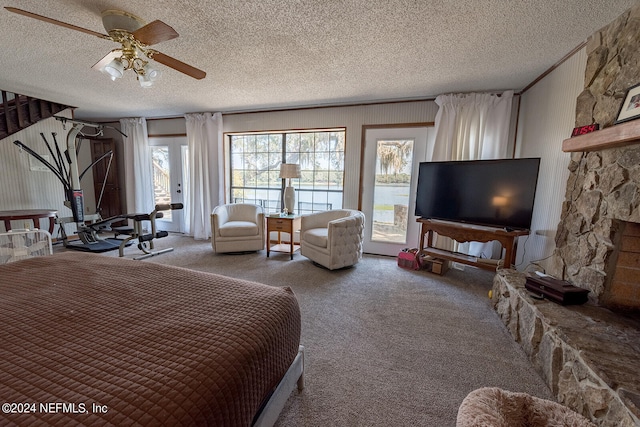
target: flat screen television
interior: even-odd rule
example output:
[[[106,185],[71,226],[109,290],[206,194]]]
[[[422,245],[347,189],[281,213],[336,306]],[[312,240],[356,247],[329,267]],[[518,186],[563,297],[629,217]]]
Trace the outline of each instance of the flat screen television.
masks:
[[[436,219],[513,229],[530,229],[540,161],[538,157],[515,159],[430,162],[420,162],[417,190],[415,215],[424,219]]]

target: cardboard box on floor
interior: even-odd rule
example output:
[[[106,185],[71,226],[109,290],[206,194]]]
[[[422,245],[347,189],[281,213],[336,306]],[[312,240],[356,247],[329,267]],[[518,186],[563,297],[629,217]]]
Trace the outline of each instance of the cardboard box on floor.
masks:
[[[449,267],[449,261],[437,258],[430,256],[422,256],[421,261],[422,269],[430,272],[436,274],[441,275],[445,274]]]

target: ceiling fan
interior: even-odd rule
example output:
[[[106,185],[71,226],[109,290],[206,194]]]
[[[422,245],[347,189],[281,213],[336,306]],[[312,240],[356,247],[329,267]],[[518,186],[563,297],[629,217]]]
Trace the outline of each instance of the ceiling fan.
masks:
[[[151,59],[196,79],[203,79],[207,74],[203,71],[169,56],[148,47],[178,37],[178,33],[169,25],[159,20],[147,24],[140,18],[130,13],[118,10],[105,10],[102,14],[102,22],[108,35],[70,24],[30,12],[12,7],[5,7],[8,11],[92,35],[121,44],[120,48],[115,48],[92,67],[106,74],[113,80],[122,77],[125,71],[130,69],[134,71],[142,87],[150,87],[159,76],[160,72],[151,64]]]

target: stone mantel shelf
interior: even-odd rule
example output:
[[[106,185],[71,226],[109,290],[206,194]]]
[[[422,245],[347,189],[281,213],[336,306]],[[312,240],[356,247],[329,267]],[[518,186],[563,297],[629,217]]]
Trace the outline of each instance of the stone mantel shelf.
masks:
[[[593,151],[617,147],[630,144],[640,143],[640,119],[616,125],[607,128],[582,135],[565,139],[562,144],[562,150],[565,152],[570,152]]]

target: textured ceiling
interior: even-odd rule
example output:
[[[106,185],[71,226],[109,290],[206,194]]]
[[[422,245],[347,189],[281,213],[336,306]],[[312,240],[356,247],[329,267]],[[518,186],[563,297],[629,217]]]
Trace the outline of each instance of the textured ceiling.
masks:
[[[595,32],[635,4],[638,0],[312,0],[223,0],[215,1],[193,0],[168,1],[130,0],[0,0],[0,89],[76,106],[75,118],[96,120],[134,116],[155,117],[177,116],[189,112],[218,111],[250,111],[279,108],[425,98],[449,92],[522,89]],[[4,6],[12,6],[102,33],[101,10],[119,9],[133,13],[149,22],[158,19],[172,26],[181,36],[154,46],[159,51],[208,72],[206,78],[199,81],[159,64],[163,74],[155,88],[141,89],[131,71],[114,83],[91,66],[118,45],[111,41],[8,12]]]

